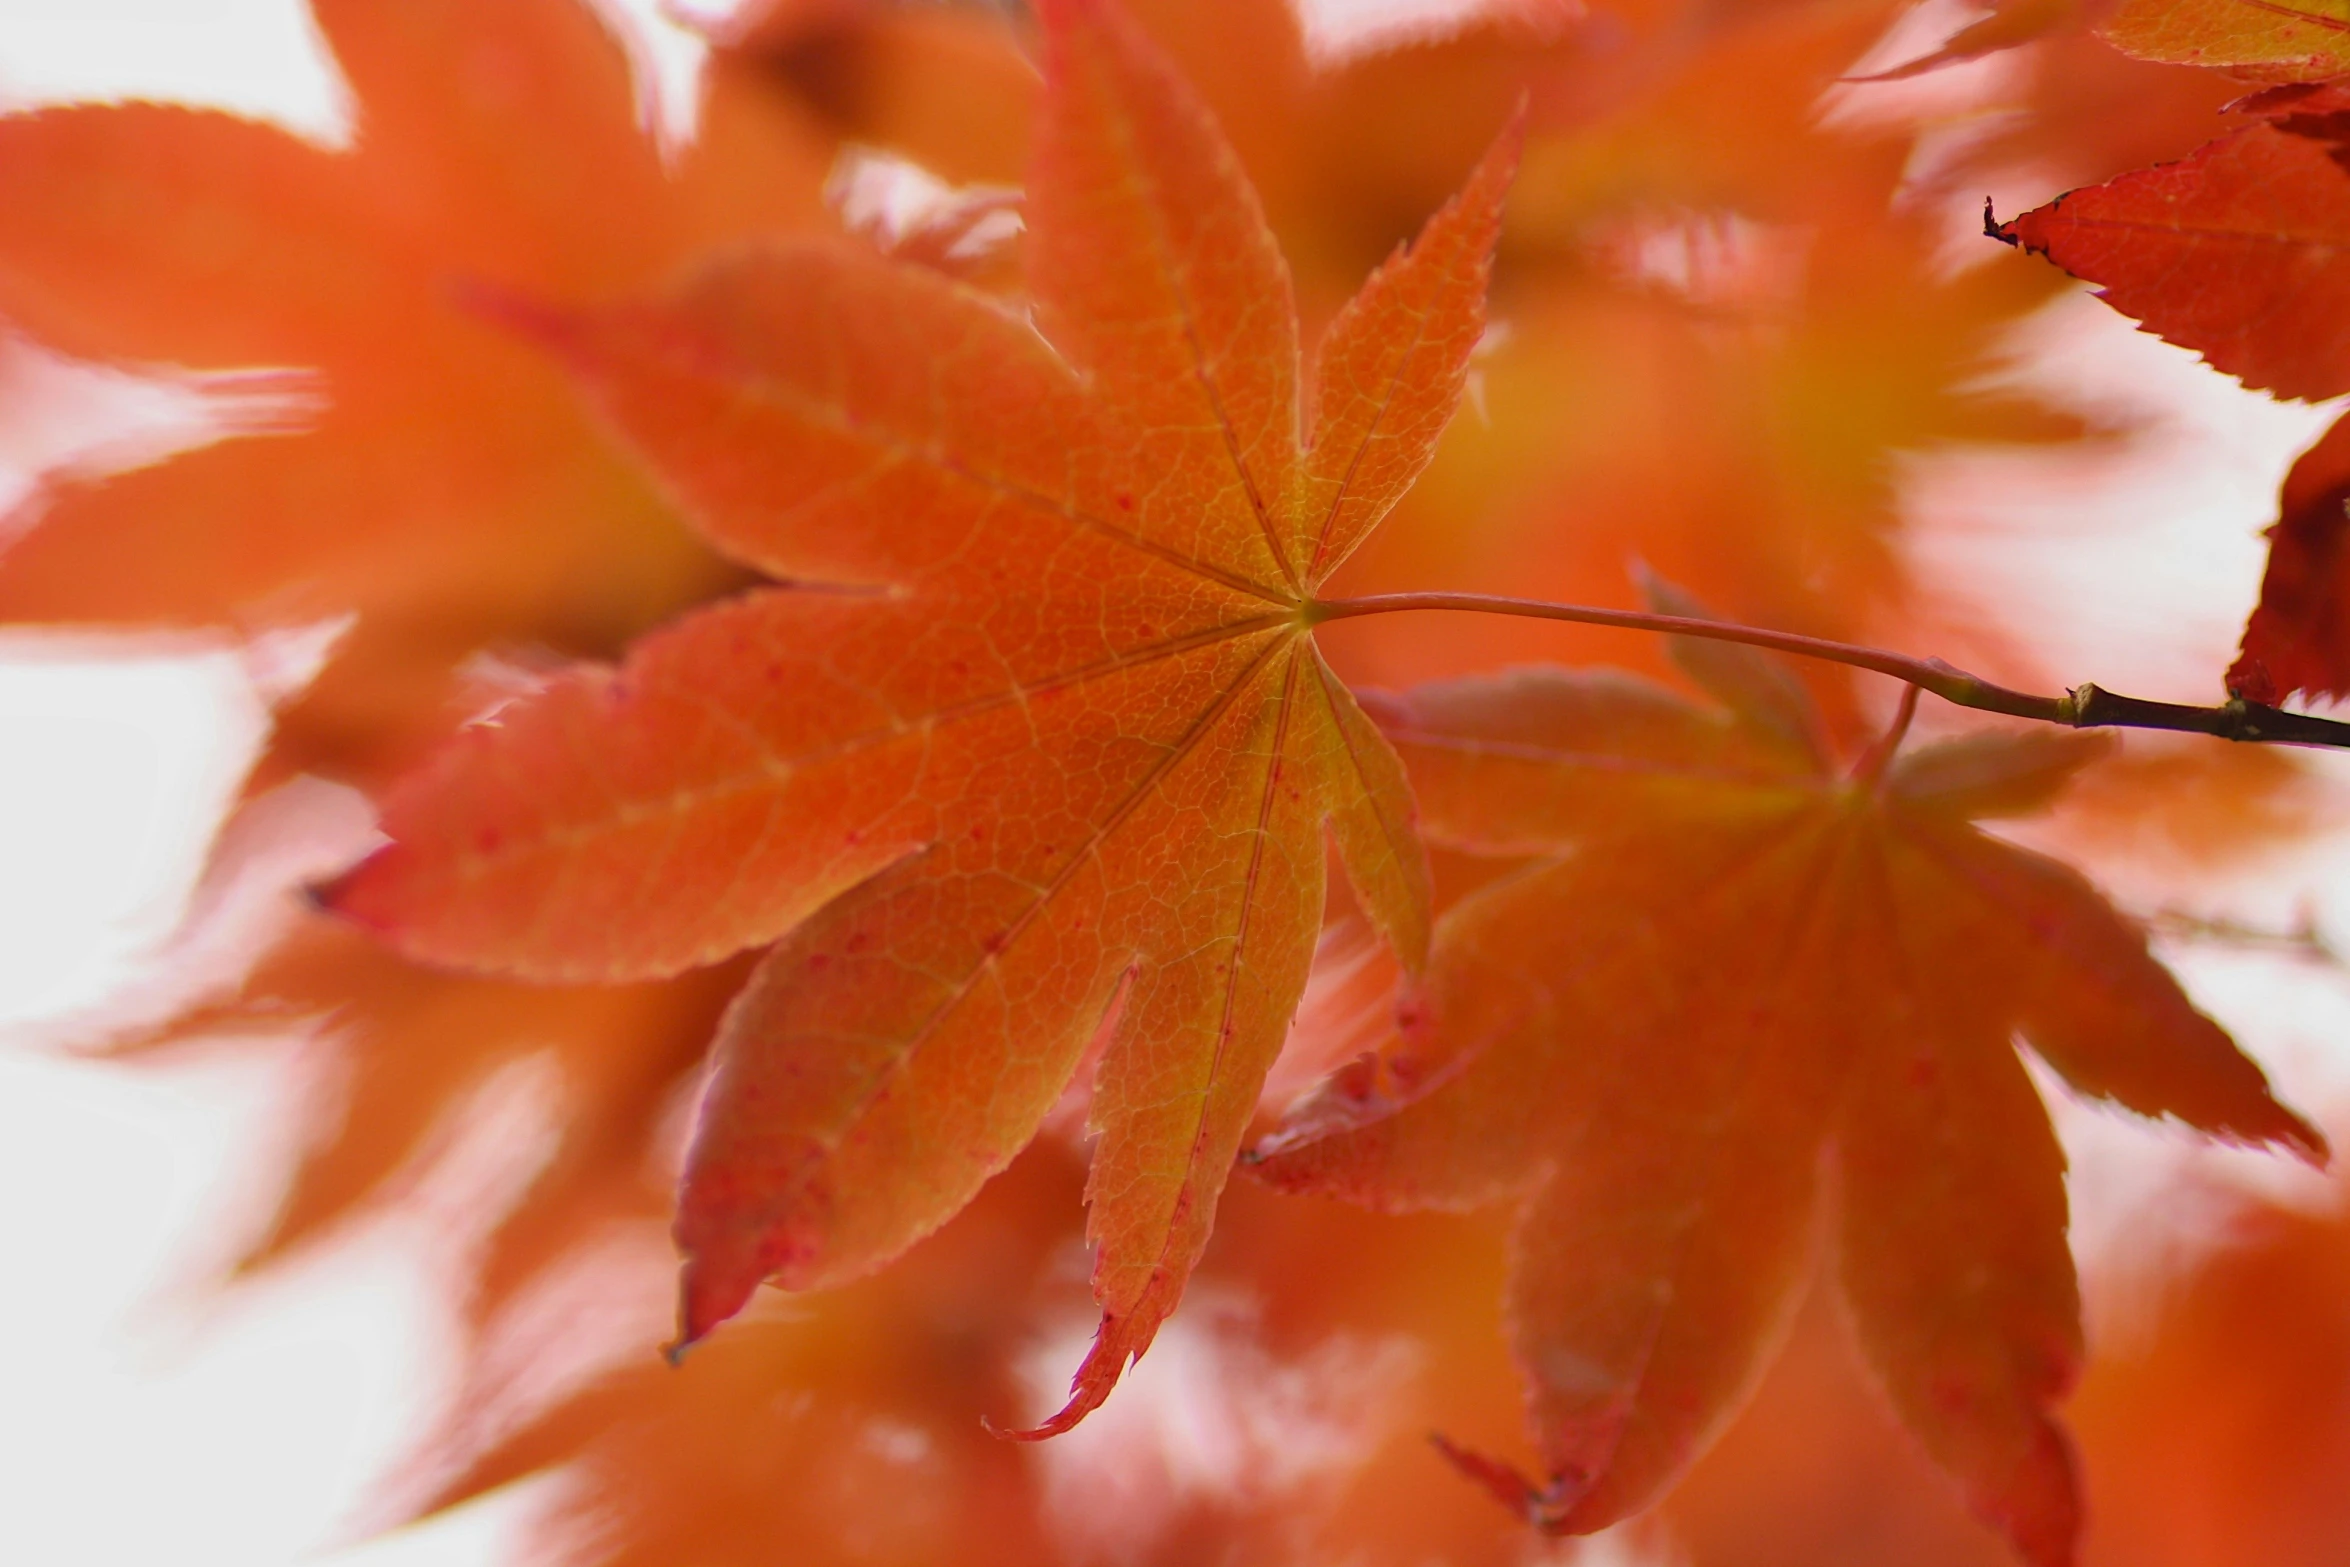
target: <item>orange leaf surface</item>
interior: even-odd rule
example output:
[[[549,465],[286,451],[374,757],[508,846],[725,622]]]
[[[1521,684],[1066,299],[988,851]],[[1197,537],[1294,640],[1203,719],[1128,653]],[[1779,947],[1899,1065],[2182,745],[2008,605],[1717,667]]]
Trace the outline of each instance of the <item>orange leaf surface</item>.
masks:
[[[2350,173],[2340,160],[2345,146],[2337,116],[2289,113],[2209,143],[2184,160],[2128,173],[2101,185],[2071,192],[1994,230],[1996,236],[2047,258],[2100,288],[2100,297],[2167,340],[2191,349],[2247,385],[2293,398],[2320,399],[2350,389]]]
[[[1602,5],[1536,38],[1498,22],[1422,43],[1309,65],[1293,10],[1281,0],[1149,0],[1137,8],[1182,61],[1243,155],[1296,272],[1303,319],[1321,320],[1456,179],[1496,106],[1530,93],[1529,153],[1512,195],[1505,325],[1480,360],[1479,418],[1457,422],[1431,472],[1350,564],[1349,589],[1461,587],[1607,602],[1624,592],[1627,555],[1656,561],[1742,618],[1834,636],[1869,636],[1904,604],[1889,449],[2073,438],[2079,424],[1987,383],[1991,335],[2061,284],[2042,268],[1983,268],[1949,276],[1941,225],[1887,210],[1908,166],[1903,134],[1819,124],[1818,101],[1899,8],[1876,0],[1726,8],[1685,0]],[[999,148],[1033,103],[1026,75],[979,48],[1005,31],[993,18],[914,7],[860,42],[844,133],[897,147],[954,178],[1015,179],[1018,166]],[[1351,677],[1396,685],[1507,661],[1584,653],[1573,633],[1494,620],[1428,616],[1326,640],[1335,666]],[[1613,261],[1681,239],[1706,258],[1686,300],[1622,277]],[[760,57],[776,82],[795,83],[834,55],[807,44]],[[2114,70],[2201,79],[2129,61],[2096,44],[2093,56]],[[1590,656],[1641,657],[1609,632]],[[929,54],[959,20],[955,56]],[[1835,246],[1808,242],[1814,224],[1839,234]]]
[[[2106,1560],[2131,1567],[2191,1567],[2222,1560],[2320,1564],[2350,1558],[2350,1509],[2343,1506],[2341,1478],[2350,1465],[2350,1217],[2338,1187],[2320,1214],[2255,1209],[2230,1222],[2223,1249],[2164,1294],[2158,1330],[2099,1358],[2070,1414],[2085,1443],[2089,1488]]]
[[[938,1225],[1024,1146],[1098,1034],[1090,1211],[1104,1324],[1055,1431],[1094,1408],[1174,1305],[1301,989],[1321,918],[1325,831],[1384,937],[1415,966],[1426,946],[1426,871],[1400,764],[1313,647],[1311,594],[1424,465],[1464,379],[1516,138],[1507,134],[1414,245],[1385,265],[1325,337],[1311,427],[1301,426],[1297,331],[1284,268],[1236,161],[1192,96],[1133,26],[1108,7],[1068,0],[1044,12],[1047,90],[1025,214],[1039,332],[984,294],[860,250],[812,245],[740,255],[660,303],[569,315],[512,305],[726,554],[787,583],[692,616],[639,642],[618,671],[582,670],[461,738],[384,802],[390,844],[330,890],[332,904],[417,958],[538,978],[607,981],[657,976],[776,941],[726,1016],[680,1203],[684,1343],[738,1310],[762,1278],[800,1289],[865,1273]]]
[[[493,1374],[469,1390],[441,1439],[438,1470],[417,1512],[453,1507],[537,1470],[563,1469],[578,1486],[534,1519],[524,1559],[569,1567],[714,1567],[1029,1564],[1056,1559],[1030,1452],[988,1436],[973,1413],[1017,1398],[1015,1364],[1033,1324],[1031,1290],[1072,1237],[1076,1173],[1065,1150],[1043,1145],[997,1180],[958,1221],[882,1276],[741,1321],[673,1371],[636,1354],[537,1404]]]
[[[279,746],[293,763],[362,773],[404,763],[450,720],[449,669],[482,646],[524,640],[593,655],[736,580],[606,445],[549,366],[461,304],[471,282],[589,297],[650,286],[705,249],[749,234],[802,228],[815,216],[826,148],[782,101],[722,74],[712,78],[701,137],[670,168],[643,127],[622,46],[580,0],[316,1],[312,13],[355,97],[354,146],[334,150],[229,114],[140,103],[65,107],[0,118],[0,318],[66,353],[138,366],[316,371],[327,406],[305,433],[225,442],[95,485],[61,486],[33,528],[0,555],[0,617],[13,621],[263,627],[359,613],[334,667],[281,731]]]
[[[2276,81],[2313,81],[2350,73],[2350,5],[2341,0],[2120,0],[2096,29],[2114,46],[2141,59],[2225,69],[2246,78]]]
[[[671,1094],[690,1082],[731,973],[719,971],[661,984],[557,990],[468,976],[422,973],[356,932],[312,918],[289,934],[232,993],[175,1021],[162,1043],[307,1025],[315,1032],[305,1048],[312,1139],[298,1151],[275,1216],[238,1259],[239,1271],[256,1270],[330,1235],[359,1213],[397,1197],[431,1160],[459,1112],[501,1069],[526,1060],[551,1065],[561,1120],[549,1158],[471,1256],[469,1312],[486,1319],[566,1252],[616,1217],[652,1217],[656,1195],[641,1178]]]
[[[1784,722],[1782,686],[1699,669],[1741,716],[1706,710],[1629,680],[1533,669],[1428,686],[1374,708],[1409,764],[1432,841],[1527,861],[1449,910],[1397,1034],[1303,1099],[1252,1157],[1262,1179],[1394,1210],[1522,1201],[1505,1307],[1548,1477],[1538,1485],[1473,1454],[1462,1461],[1547,1529],[1585,1533],[1646,1507],[1697,1457],[1749,1392],[1799,1300],[1825,1222],[1861,1345],[1901,1417],[1982,1515],[2042,1567],[2072,1560],[2078,1508],[2068,1445],[2049,1415],[2081,1361],[2061,1155],[2011,1042],[2018,1033],[2078,1090],[2238,1141],[2277,1143],[2322,1158],[2319,1135],[2271,1099],[2260,1072],[2188,1001],[2132,928],[2068,868],[1985,836],[1969,818],[2034,810],[2097,748],[2071,735],[1984,736],[1934,745],[1843,777]]]

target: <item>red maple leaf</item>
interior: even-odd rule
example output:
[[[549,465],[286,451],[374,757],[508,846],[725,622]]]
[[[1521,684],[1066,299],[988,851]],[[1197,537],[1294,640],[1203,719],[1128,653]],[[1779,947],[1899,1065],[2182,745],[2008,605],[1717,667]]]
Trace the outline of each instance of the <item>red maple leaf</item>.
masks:
[[[2079,1522],[2070,1449],[2049,1413],[2081,1365],[2077,1294],[2065,1237],[2064,1160],[2011,1042],[2019,1034],[2079,1091],[2234,1140],[2275,1142],[2321,1161],[2322,1139],[2270,1097],[2259,1070],[2183,994],[2134,930],[2070,869],[1982,834],[1970,819],[2034,810],[2098,747],[2092,736],[1984,735],[1831,768],[1798,693],[1761,657],[1713,648],[1691,667],[1732,709],[1709,711],[1636,681],[1533,669],[1424,687],[1373,708],[1409,763],[1433,842],[1522,861],[1454,906],[1440,923],[1425,984],[1407,991],[1398,1032],[1294,1107],[1251,1161],[1262,1180],[1397,1211],[1521,1201],[1505,1312],[1547,1473],[1538,1483],[1484,1456],[1454,1451],[1462,1466],[1547,1530],[1582,1534],[1646,1508],[1693,1462],[1746,1397],[1798,1303],[1828,1214],[1842,1293],[1863,1349],[1901,1416],[1984,1516],[2040,1567],[2070,1562]]]
[[[676,1225],[686,1258],[681,1344],[737,1311],[762,1278],[800,1289],[873,1269],[952,1214],[1026,1143],[1093,1043],[1096,1149],[1089,1195],[1103,1327],[1053,1432],[1094,1408],[1175,1304],[1300,991],[1321,916],[1325,830],[1389,941],[1414,964],[1426,942],[1425,871],[1400,766],[1313,647],[1314,593],[1420,471],[1461,393],[1516,137],[1506,134],[1453,203],[1336,318],[1316,355],[1306,418],[1287,275],[1236,162],[1186,88],[1115,11],[1072,0],[1045,9],[1046,98],[1024,213],[1036,325],[954,282],[842,246],[766,250],[718,264],[665,302],[581,315],[517,310],[727,554],[788,584],[695,615],[638,643],[619,671],[581,671],[463,738],[384,803],[391,844],[332,888],[331,903],[416,957],[548,980],[655,977],[774,942],[725,1019]]]

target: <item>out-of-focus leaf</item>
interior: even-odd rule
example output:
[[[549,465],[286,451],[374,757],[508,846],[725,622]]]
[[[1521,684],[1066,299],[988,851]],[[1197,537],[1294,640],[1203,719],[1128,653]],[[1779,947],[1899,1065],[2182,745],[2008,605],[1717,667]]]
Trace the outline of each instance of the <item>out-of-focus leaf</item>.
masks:
[[[576,1567],[762,1567],[775,1562],[943,1567],[1027,1564],[1057,1560],[1035,1469],[1022,1448],[988,1433],[981,1418],[1018,1402],[1013,1376],[1043,1280],[1074,1233],[1074,1173],[1067,1155],[1044,1149],[1006,1174],[962,1219],[883,1277],[747,1318],[674,1370],[650,1356],[629,1357],[538,1406],[492,1387],[463,1402],[438,1444],[441,1459],[456,1458],[415,1509],[435,1512],[536,1471],[561,1468],[567,1488],[532,1528],[534,1558]]]
[[[2338,423],[2292,465],[2279,498],[2279,519],[2268,531],[2270,550],[2259,601],[2246,627],[2241,652],[2227,675],[2228,690],[2249,700],[2272,705],[2299,691],[2323,698],[2350,694],[2350,515],[2350,423]]]
[[[2338,1481],[2350,1459],[2350,1226],[2339,1206],[2321,1214],[2255,1211],[2237,1218],[2219,1250],[2166,1286],[2146,1325],[2100,1353],[2071,1410],[2085,1448],[2088,1497],[2099,1521],[2088,1560],[2117,1567],[2195,1567],[2218,1559],[2319,1565],[2350,1554],[2350,1520]]]
[[[318,0],[314,15],[355,95],[355,146],[337,151],[225,114],[137,103],[56,108],[0,119],[0,315],[56,349],[111,363],[215,369],[288,366],[317,371],[329,405],[308,433],[224,442],[96,485],[66,484],[0,559],[0,618],[21,621],[258,628],[359,614],[319,687],[281,717],[278,764],[368,775],[407,760],[454,717],[450,671],[481,647],[512,641],[596,653],[736,579],[605,445],[546,364],[462,303],[475,283],[587,298],[649,285],[708,247],[815,219],[826,148],[790,104],[723,72],[712,78],[702,134],[671,168],[640,124],[623,50],[580,1]]]
[[[2315,81],[2350,73],[2350,5],[2340,0],[2120,0],[2098,23],[2098,32],[2116,47],[2136,57],[2168,63],[2220,68],[2252,80]]]
[[[2071,30],[2083,23],[2084,13],[2096,9],[2082,0],[1994,0],[1989,11],[1951,34],[1942,45],[1924,55],[1858,80],[1898,82],[1952,65],[2025,46]]]
[[[1295,1107],[1255,1156],[1257,1173],[1283,1189],[1328,1192],[1382,1208],[1455,1207],[1521,1197],[1507,1313],[1548,1475],[1537,1484],[1482,1458],[1471,1469],[1549,1530],[1585,1533],[1650,1505],[1742,1403],[1806,1282],[1820,1213],[1822,1152],[1836,1171],[1837,1258],[1861,1344],[1901,1415],[1980,1513],[2037,1564],[2072,1561],[2079,1518],[2068,1446],[2050,1416],[2081,1360],[2059,1149],[2010,1041],[2017,1032],[2081,1091],[2237,1139],[2323,1156],[2319,1135],[2271,1099],[2258,1070],[2187,1000],[2135,931],[2070,870],[1980,834],[1966,818],[2043,798],[2094,749],[2025,736],[2002,766],[1991,741],[1919,749],[1878,778],[1840,778],[1772,732],[1637,686],[1531,670],[1420,689],[1377,713],[1408,759],[1434,840],[1541,859],[1471,895],[1443,918],[1426,985],[1396,1036]]]

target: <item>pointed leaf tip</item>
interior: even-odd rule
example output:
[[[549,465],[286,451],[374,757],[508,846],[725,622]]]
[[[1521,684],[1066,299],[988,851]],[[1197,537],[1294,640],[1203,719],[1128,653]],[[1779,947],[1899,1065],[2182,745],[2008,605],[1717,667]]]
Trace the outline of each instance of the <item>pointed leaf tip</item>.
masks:
[[[686,1352],[743,1309],[768,1270],[754,1257],[715,1260],[707,1248],[687,1249],[680,1271],[677,1338],[663,1352],[673,1365],[679,1363]]]
[[[1474,354],[1486,331],[1486,303],[1492,256],[1524,139],[1528,110],[1522,98],[1459,190],[1371,275],[1328,327],[1316,352],[1313,371],[1316,411],[1293,504],[1291,552],[1305,564],[1305,582],[1318,587],[1345,562],[1424,471],[1462,399]]]
[[[1992,239],[2012,248],[2019,248],[2020,240],[2013,230],[2012,222],[2004,223],[1996,217],[1995,198],[1986,195],[1983,207],[1983,236]]]
[[[300,884],[295,893],[302,903],[312,911],[322,915],[333,916],[339,913],[337,903],[356,866],[328,879]]]
[[[2317,1170],[2324,1171],[2330,1168],[2331,1153],[2329,1141],[2321,1131],[2297,1113],[2279,1103],[2279,1114],[2287,1125],[2284,1131],[2273,1136],[2271,1140],[2280,1143],[2304,1163]]]
[[[1457,1444],[1441,1432],[1431,1431],[1428,1438],[1441,1456],[1465,1477],[1490,1493],[1506,1508],[1535,1527],[1551,1533],[1574,1532],[1563,1526],[1583,1488],[1570,1488],[1563,1477],[1538,1487],[1511,1463]]]
[[[1130,1319],[1106,1315],[1101,1320],[1094,1342],[1071,1381],[1071,1395],[1061,1409],[1034,1427],[1014,1430],[991,1429],[1004,1439],[1017,1442],[1037,1442],[1061,1435],[1076,1427],[1108,1398],[1127,1366],[1149,1346],[1147,1338],[1138,1343]]]
[[[369,884],[380,874],[380,863],[393,849],[393,845],[381,845],[337,874],[300,885],[296,892],[302,903],[315,913],[381,936],[390,936],[395,923],[385,918],[382,911],[371,907],[366,895]]]

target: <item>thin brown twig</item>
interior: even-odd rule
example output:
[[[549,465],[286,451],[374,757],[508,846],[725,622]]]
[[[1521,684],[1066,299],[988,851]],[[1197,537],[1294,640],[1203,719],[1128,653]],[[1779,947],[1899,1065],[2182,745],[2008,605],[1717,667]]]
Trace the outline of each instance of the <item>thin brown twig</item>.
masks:
[[[1314,602],[1306,610],[1309,623],[1409,611],[1451,611],[1508,615],[1725,641],[1831,662],[1891,676],[1958,706],[2077,728],[2113,727],[2200,733],[2236,741],[2350,748],[2350,723],[2237,700],[2206,708],[2130,697],[2086,683],[2059,697],[2030,694],[1997,685],[1934,658],[1921,659],[1885,650],[1709,619],[1469,593],[1428,592],[1379,595]]]
[[[2209,916],[2174,908],[2161,908],[2144,917],[2146,925],[2155,935],[2277,953],[2338,970],[2350,971],[2350,963],[2316,923],[2314,910],[2305,904],[2290,927],[2277,930],[2222,916]]]

